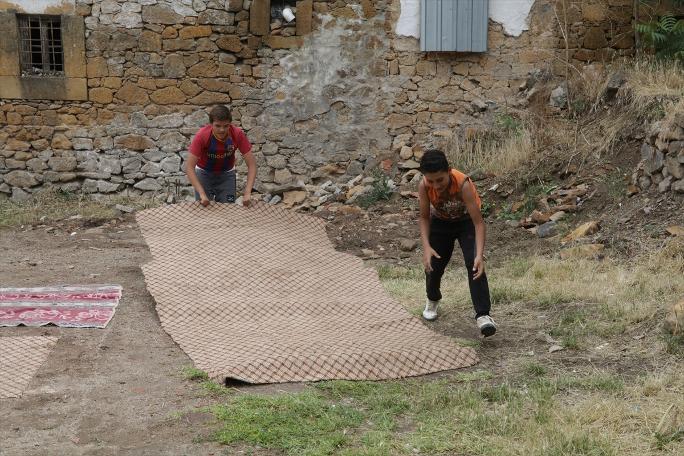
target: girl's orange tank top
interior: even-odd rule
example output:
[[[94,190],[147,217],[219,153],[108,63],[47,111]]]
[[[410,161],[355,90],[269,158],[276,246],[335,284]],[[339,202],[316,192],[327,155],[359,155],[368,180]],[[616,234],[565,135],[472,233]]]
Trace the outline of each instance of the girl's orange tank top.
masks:
[[[424,179],[424,183],[430,202],[433,216],[440,219],[452,221],[469,217],[466,205],[463,200],[462,189],[464,184],[468,181],[472,182],[468,176],[461,172],[453,168],[449,170],[450,183],[446,191],[440,194]],[[478,207],[481,208],[481,199],[473,184],[475,191],[475,195]]]

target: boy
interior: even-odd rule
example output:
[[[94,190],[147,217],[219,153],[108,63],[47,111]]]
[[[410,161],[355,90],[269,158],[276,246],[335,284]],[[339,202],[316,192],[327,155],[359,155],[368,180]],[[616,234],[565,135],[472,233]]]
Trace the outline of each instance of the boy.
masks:
[[[231,124],[232,118],[231,112],[226,106],[218,105],[212,108],[209,114],[210,123],[199,130],[192,140],[186,165],[186,173],[190,182],[195,190],[195,197],[203,206],[207,206],[211,200],[221,203],[231,203],[235,201],[236,187],[235,152],[236,148],[240,151],[248,167],[247,181],[243,195],[243,206],[249,206],[251,194],[257,171],[255,158],[251,152],[251,145],[243,131],[239,128]]]
[[[491,305],[488,285],[484,263],[485,225],[481,214],[481,200],[470,178],[458,170],[450,168],[444,153],[438,150],[430,150],[425,152],[420,162],[420,169],[424,176],[419,185],[420,227],[423,250],[423,264],[425,268],[427,300],[423,315],[426,320],[433,320],[437,318],[437,307],[442,296],[440,290],[441,279],[453,252],[455,241],[458,240],[465,261],[471,297],[474,306],[476,322],[481,334],[486,337],[492,336],[497,330],[495,322],[489,315]]]

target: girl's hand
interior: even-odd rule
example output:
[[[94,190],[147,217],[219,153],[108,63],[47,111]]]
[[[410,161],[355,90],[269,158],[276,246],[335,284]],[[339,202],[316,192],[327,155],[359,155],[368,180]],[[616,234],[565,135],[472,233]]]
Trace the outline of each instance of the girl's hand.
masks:
[[[430,247],[429,247],[425,251],[423,255],[423,264],[426,272],[432,272],[432,268],[431,263],[433,257],[435,257],[441,259],[441,257],[435,250]]]
[[[484,260],[482,256],[477,256],[474,261],[473,270],[473,280],[477,280],[478,279],[483,275],[485,271],[485,267]]]

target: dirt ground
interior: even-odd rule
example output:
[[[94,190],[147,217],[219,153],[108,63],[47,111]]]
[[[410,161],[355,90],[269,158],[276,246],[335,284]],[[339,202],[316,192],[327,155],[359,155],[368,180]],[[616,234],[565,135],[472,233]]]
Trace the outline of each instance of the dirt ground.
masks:
[[[45,227],[29,231],[15,230],[0,231],[0,282],[5,286],[41,286],[59,284],[117,283],[123,286],[123,297],[112,320],[106,329],[65,329],[54,327],[32,328],[0,328],[1,335],[58,335],[59,341],[20,399],[0,399],[0,456],[25,455],[200,455],[223,454],[218,444],[197,441],[209,416],[197,412],[178,419],[178,412],[188,411],[205,405],[207,399],[197,385],[183,378],[182,367],[192,365],[189,359],[160,327],[152,299],[145,287],[140,265],[148,260],[148,251],[137,229],[130,221],[99,228],[88,229],[71,224],[46,232]]]
[[[184,378],[181,370],[192,363],[160,327],[152,299],[146,289],[140,265],[149,260],[149,253],[131,216],[109,221],[68,220],[40,226],[0,230],[0,259],[1,281],[4,286],[40,286],[67,283],[71,284],[116,283],[123,286],[124,292],[115,316],[106,329],[0,328],[3,335],[26,335],[45,334],[61,336],[58,343],[21,398],[0,400],[0,412],[4,426],[0,426],[0,455],[62,455],[166,454],[184,455],[241,454],[240,448],[224,448],[204,437],[214,430],[211,416],[196,409],[214,402],[197,384]],[[368,258],[370,263],[419,264],[418,252],[401,250],[399,239],[417,239],[414,203],[399,200],[368,213],[318,214],[329,220],[329,235],[339,249]],[[499,336],[482,344],[479,350],[482,360],[476,368],[503,375],[520,359],[534,353],[544,358],[548,344],[537,336],[547,316],[531,315],[525,326],[506,325],[507,315],[498,315],[502,324]],[[643,334],[655,334],[656,328],[642,327],[639,335],[627,334],[614,342],[621,350],[602,352],[555,354],[554,361],[565,366],[599,364],[627,374],[636,364],[643,368],[654,362],[643,349]],[[496,262],[517,251],[542,253],[557,250],[557,241],[537,239],[498,220],[490,220],[490,249]],[[478,339],[475,328],[465,315],[444,315],[432,327],[443,334],[466,339]],[[300,389],[299,385],[247,387],[250,392]],[[641,204],[632,203],[624,210],[636,213]],[[381,255],[369,255],[361,249],[373,250]],[[524,322],[518,315],[510,321]],[[507,312],[526,312],[510,308]]]

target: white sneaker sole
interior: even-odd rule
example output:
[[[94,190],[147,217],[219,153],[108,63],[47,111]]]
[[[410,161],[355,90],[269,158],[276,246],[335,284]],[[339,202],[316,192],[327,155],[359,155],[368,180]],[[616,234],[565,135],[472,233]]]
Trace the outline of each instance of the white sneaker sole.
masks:
[[[422,314],[422,315],[425,320],[432,321],[436,320],[438,315],[435,313],[425,312],[425,310]]]
[[[496,326],[488,324],[483,326],[480,329],[481,334],[485,337],[489,337],[493,336],[496,332]]]

